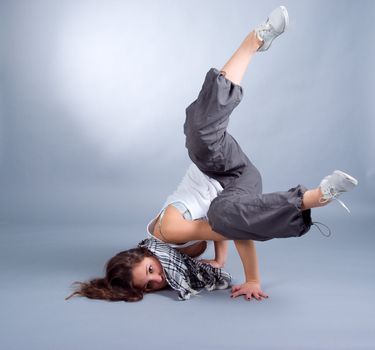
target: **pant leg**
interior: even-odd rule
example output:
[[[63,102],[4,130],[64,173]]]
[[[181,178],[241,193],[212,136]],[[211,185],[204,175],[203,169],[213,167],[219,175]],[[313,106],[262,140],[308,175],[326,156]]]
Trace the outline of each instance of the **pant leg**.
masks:
[[[260,193],[256,194],[252,191],[248,191],[246,183],[249,176],[248,172],[244,171],[242,175],[223,190],[223,192],[212,201],[207,214],[208,220],[213,230],[223,235],[229,239],[265,241],[275,238],[300,237],[309,231],[312,224],[311,213],[311,209],[307,210],[301,211],[303,193],[307,190],[303,185],[299,185],[286,191],[282,191],[270,193]]]
[[[202,172],[220,182],[224,189],[222,193],[212,201],[207,216],[213,230],[231,239],[250,239],[263,241],[273,238],[300,236],[307,232],[311,225],[310,210],[301,212],[302,194],[306,189],[300,185],[288,191],[262,194],[262,181],[260,173],[242,150],[238,143],[226,129],[229,122],[229,116],[242,99],[243,94],[242,87],[225,78],[217,69],[211,68],[206,75],[202,88],[196,100],[187,107],[184,131],[189,156]]]
[[[227,130],[230,116],[235,107],[239,104],[242,99],[243,94],[242,87],[225,78],[217,69],[211,68],[207,73],[201,90],[197,99],[186,108],[186,119],[184,125],[184,133],[186,137],[185,145],[191,159],[204,174],[216,179],[225,188],[232,180],[241,176],[244,169],[248,167],[253,170],[252,183],[248,185],[253,188],[258,194],[262,189],[262,183],[260,173],[250,161],[237,142]]]

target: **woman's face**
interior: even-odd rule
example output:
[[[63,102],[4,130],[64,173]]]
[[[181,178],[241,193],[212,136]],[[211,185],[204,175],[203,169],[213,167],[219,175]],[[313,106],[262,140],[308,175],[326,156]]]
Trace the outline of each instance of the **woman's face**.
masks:
[[[158,290],[164,288],[167,284],[165,275],[162,267],[158,259],[154,257],[145,257],[141,262],[134,266],[132,270],[133,278],[133,283],[134,287],[141,289],[147,292],[152,291]]]

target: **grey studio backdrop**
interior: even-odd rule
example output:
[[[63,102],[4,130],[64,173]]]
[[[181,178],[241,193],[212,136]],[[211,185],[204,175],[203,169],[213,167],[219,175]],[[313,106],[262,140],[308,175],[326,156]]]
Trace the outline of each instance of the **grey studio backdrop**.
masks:
[[[232,115],[229,130],[263,175],[264,192],[286,190],[300,183],[308,187],[317,186],[321,178],[335,169],[347,171],[359,179],[360,187],[342,198],[352,211],[351,216],[337,203],[313,211],[313,219],[327,224],[333,232],[327,239],[315,228],[299,239],[274,240],[257,244],[262,286],[271,298],[261,302],[230,299],[228,290],[205,293],[186,302],[179,302],[172,291],[150,294],[140,303],[112,303],[76,298],[64,302],[71,282],[101,275],[105,261],[118,251],[132,247],[145,237],[145,227],[180,181],[190,162],[184,144],[183,125],[186,107],[196,98],[209,67],[221,68],[251,29],[262,21],[279,2],[275,1],[18,1],[1,1],[0,6],[0,306],[0,348],[5,349],[79,349],[125,348],[280,349],[371,349],[375,348],[374,323],[374,232],[372,220],[375,213],[374,25],[375,1],[284,1],[290,13],[290,28],[267,52],[256,55],[243,80],[244,98]],[[235,283],[242,283],[243,273],[240,261],[231,243],[226,269],[232,273]],[[211,245],[204,257],[214,254]]]

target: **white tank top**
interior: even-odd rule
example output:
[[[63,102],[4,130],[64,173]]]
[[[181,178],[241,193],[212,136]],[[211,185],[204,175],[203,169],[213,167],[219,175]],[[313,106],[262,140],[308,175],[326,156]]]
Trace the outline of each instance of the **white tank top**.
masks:
[[[152,233],[157,219],[161,212],[170,204],[174,202],[182,202],[183,204],[188,210],[190,214],[191,220],[202,219],[207,219],[207,213],[212,200],[218,196],[222,192],[223,188],[218,181],[208,176],[199,170],[199,168],[193,163],[191,163],[176,190],[172,194],[168,196],[158,214],[146,226],[147,234],[155,238]],[[191,245],[194,241],[190,241],[183,245],[170,244],[171,246],[180,248]]]

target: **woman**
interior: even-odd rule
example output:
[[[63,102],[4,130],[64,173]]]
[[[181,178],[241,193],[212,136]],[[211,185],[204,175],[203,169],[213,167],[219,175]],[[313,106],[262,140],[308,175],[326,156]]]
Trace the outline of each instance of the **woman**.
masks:
[[[243,284],[232,286],[231,297],[243,295],[248,300],[255,298],[259,300],[269,297],[261,288],[254,241],[264,241],[274,238],[299,237],[308,232],[312,224],[310,209],[326,205],[341,194],[355,187],[359,182],[350,175],[337,170],[322,179],[318,187],[309,190],[300,184],[286,191],[262,194],[262,176],[226,129],[233,109],[240,103],[243,93],[240,84],[254,53],[268,50],[273,40],[286,30],[289,21],[286,7],[280,6],[273,11],[264,23],[248,34],[240,46],[220,71],[212,67],[207,73],[201,90],[196,100],[187,107],[184,128],[188,153],[192,161],[182,181],[174,193],[168,197],[160,212],[146,227],[150,238],[142,241],[137,248],[119,253],[107,263],[106,277],[79,284],[78,288],[73,294],[94,298],[129,301],[140,300],[144,292],[159,290],[169,285],[179,292],[180,299],[187,299],[201,288],[209,289],[228,288],[232,277],[222,269],[226,261],[228,240],[233,240],[244,267],[245,280]],[[211,260],[199,261],[193,258],[204,252],[206,239],[215,242],[215,257]]]

